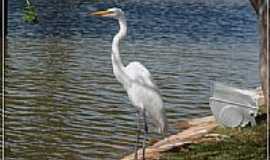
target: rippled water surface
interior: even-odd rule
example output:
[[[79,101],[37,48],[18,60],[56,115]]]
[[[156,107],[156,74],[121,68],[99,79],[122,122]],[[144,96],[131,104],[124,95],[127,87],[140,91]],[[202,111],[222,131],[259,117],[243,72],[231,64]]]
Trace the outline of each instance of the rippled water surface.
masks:
[[[34,25],[23,23],[22,18],[23,1],[10,0],[8,18],[8,52],[5,59],[6,95],[5,119],[6,129],[6,159],[26,160],[47,159],[102,159],[106,160],[117,159],[132,151],[135,140],[135,109],[131,106],[124,90],[113,76],[110,57],[111,41],[118,28],[115,20],[87,16],[88,12],[115,6],[121,7],[125,11],[128,22],[128,36],[122,44],[121,49],[121,55],[125,64],[131,61],[140,61],[149,69],[161,91],[165,104],[170,125],[170,133],[176,132],[173,125],[177,120],[203,116],[211,114],[208,104],[211,84],[214,80],[247,88],[253,88],[259,85],[257,69],[258,63],[258,33],[255,15],[248,1],[198,0],[173,0],[163,1],[159,0],[139,1],[126,0],[121,2],[103,1],[98,2],[83,0],[32,0],[38,11],[40,22]],[[151,137],[157,137],[152,127]]]

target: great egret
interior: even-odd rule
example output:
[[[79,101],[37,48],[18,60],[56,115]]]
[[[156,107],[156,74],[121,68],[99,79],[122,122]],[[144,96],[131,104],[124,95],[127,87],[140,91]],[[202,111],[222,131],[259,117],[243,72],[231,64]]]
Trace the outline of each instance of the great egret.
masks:
[[[135,152],[135,159],[137,159],[137,152],[139,140],[140,124],[140,118],[141,114],[143,115],[144,127],[143,150],[142,158],[145,159],[145,142],[148,131],[148,127],[146,117],[146,113],[154,120],[154,124],[158,127],[159,133],[165,134],[167,130],[167,121],[164,108],[162,99],[158,88],[153,81],[150,72],[139,62],[132,62],[125,67],[122,62],[119,51],[119,44],[122,39],[126,36],[127,32],[127,26],[126,19],[124,13],[121,9],[117,8],[111,8],[104,11],[98,11],[90,14],[92,15],[106,17],[111,17],[117,19],[119,23],[120,29],[118,33],[114,36],[112,44],[112,52],[111,56],[112,60],[113,72],[117,80],[122,84],[124,88],[127,92],[129,98],[133,106],[137,107],[137,126],[138,130],[137,137]]]

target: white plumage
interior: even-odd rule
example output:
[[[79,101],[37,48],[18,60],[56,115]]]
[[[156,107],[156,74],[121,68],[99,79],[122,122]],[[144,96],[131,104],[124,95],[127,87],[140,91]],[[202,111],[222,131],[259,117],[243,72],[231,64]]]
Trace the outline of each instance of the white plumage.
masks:
[[[125,67],[122,62],[119,51],[119,45],[121,40],[126,36],[127,30],[127,26],[125,17],[124,12],[120,9],[116,8],[112,8],[105,11],[99,11],[92,14],[105,17],[111,17],[117,19],[119,23],[120,29],[113,39],[112,46],[112,54],[111,56],[112,60],[113,72],[117,80],[122,84],[124,88],[127,92],[129,98],[133,106],[135,106],[139,112],[143,114],[144,121],[145,127],[145,135],[146,137],[147,131],[147,123],[146,119],[145,112],[151,117],[154,123],[158,128],[159,132],[164,134],[167,130],[167,121],[164,108],[162,99],[158,88],[153,81],[150,72],[139,62],[132,62]],[[143,159],[144,157],[144,151],[145,145],[143,142]],[[138,134],[137,136],[137,142],[138,140]],[[145,143],[145,137],[144,138]]]
[[[165,114],[163,104],[158,88],[154,82],[150,73],[140,62],[131,62],[125,69],[126,72],[133,82],[127,89],[127,92],[130,100],[133,105],[141,110],[145,109],[149,116],[154,120],[154,124],[156,124],[159,129],[159,132],[162,133],[166,132],[167,127]]]

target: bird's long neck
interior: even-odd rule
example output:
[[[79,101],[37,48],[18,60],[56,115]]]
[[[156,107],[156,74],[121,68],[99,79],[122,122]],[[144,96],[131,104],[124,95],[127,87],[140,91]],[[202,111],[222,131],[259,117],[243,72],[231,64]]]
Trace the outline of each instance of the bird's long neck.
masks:
[[[124,87],[128,87],[127,86],[129,82],[129,78],[127,74],[125,72],[125,68],[122,62],[120,55],[119,49],[120,41],[126,36],[127,32],[127,26],[125,17],[122,17],[118,19],[120,28],[118,33],[114,36],[112,44],[112,62],[114,75],[115,75],[118,81],[124,85]]]

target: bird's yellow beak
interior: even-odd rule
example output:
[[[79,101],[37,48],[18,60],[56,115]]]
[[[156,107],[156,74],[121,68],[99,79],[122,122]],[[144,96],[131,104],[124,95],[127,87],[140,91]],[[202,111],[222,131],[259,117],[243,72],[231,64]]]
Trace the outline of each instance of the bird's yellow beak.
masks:
[[[90,15],[95,16],[104,16],[108,15],[112,13],[113,12],[109,11],[105,10],[107,11],[98,11],[91,13],[90,14]]]

